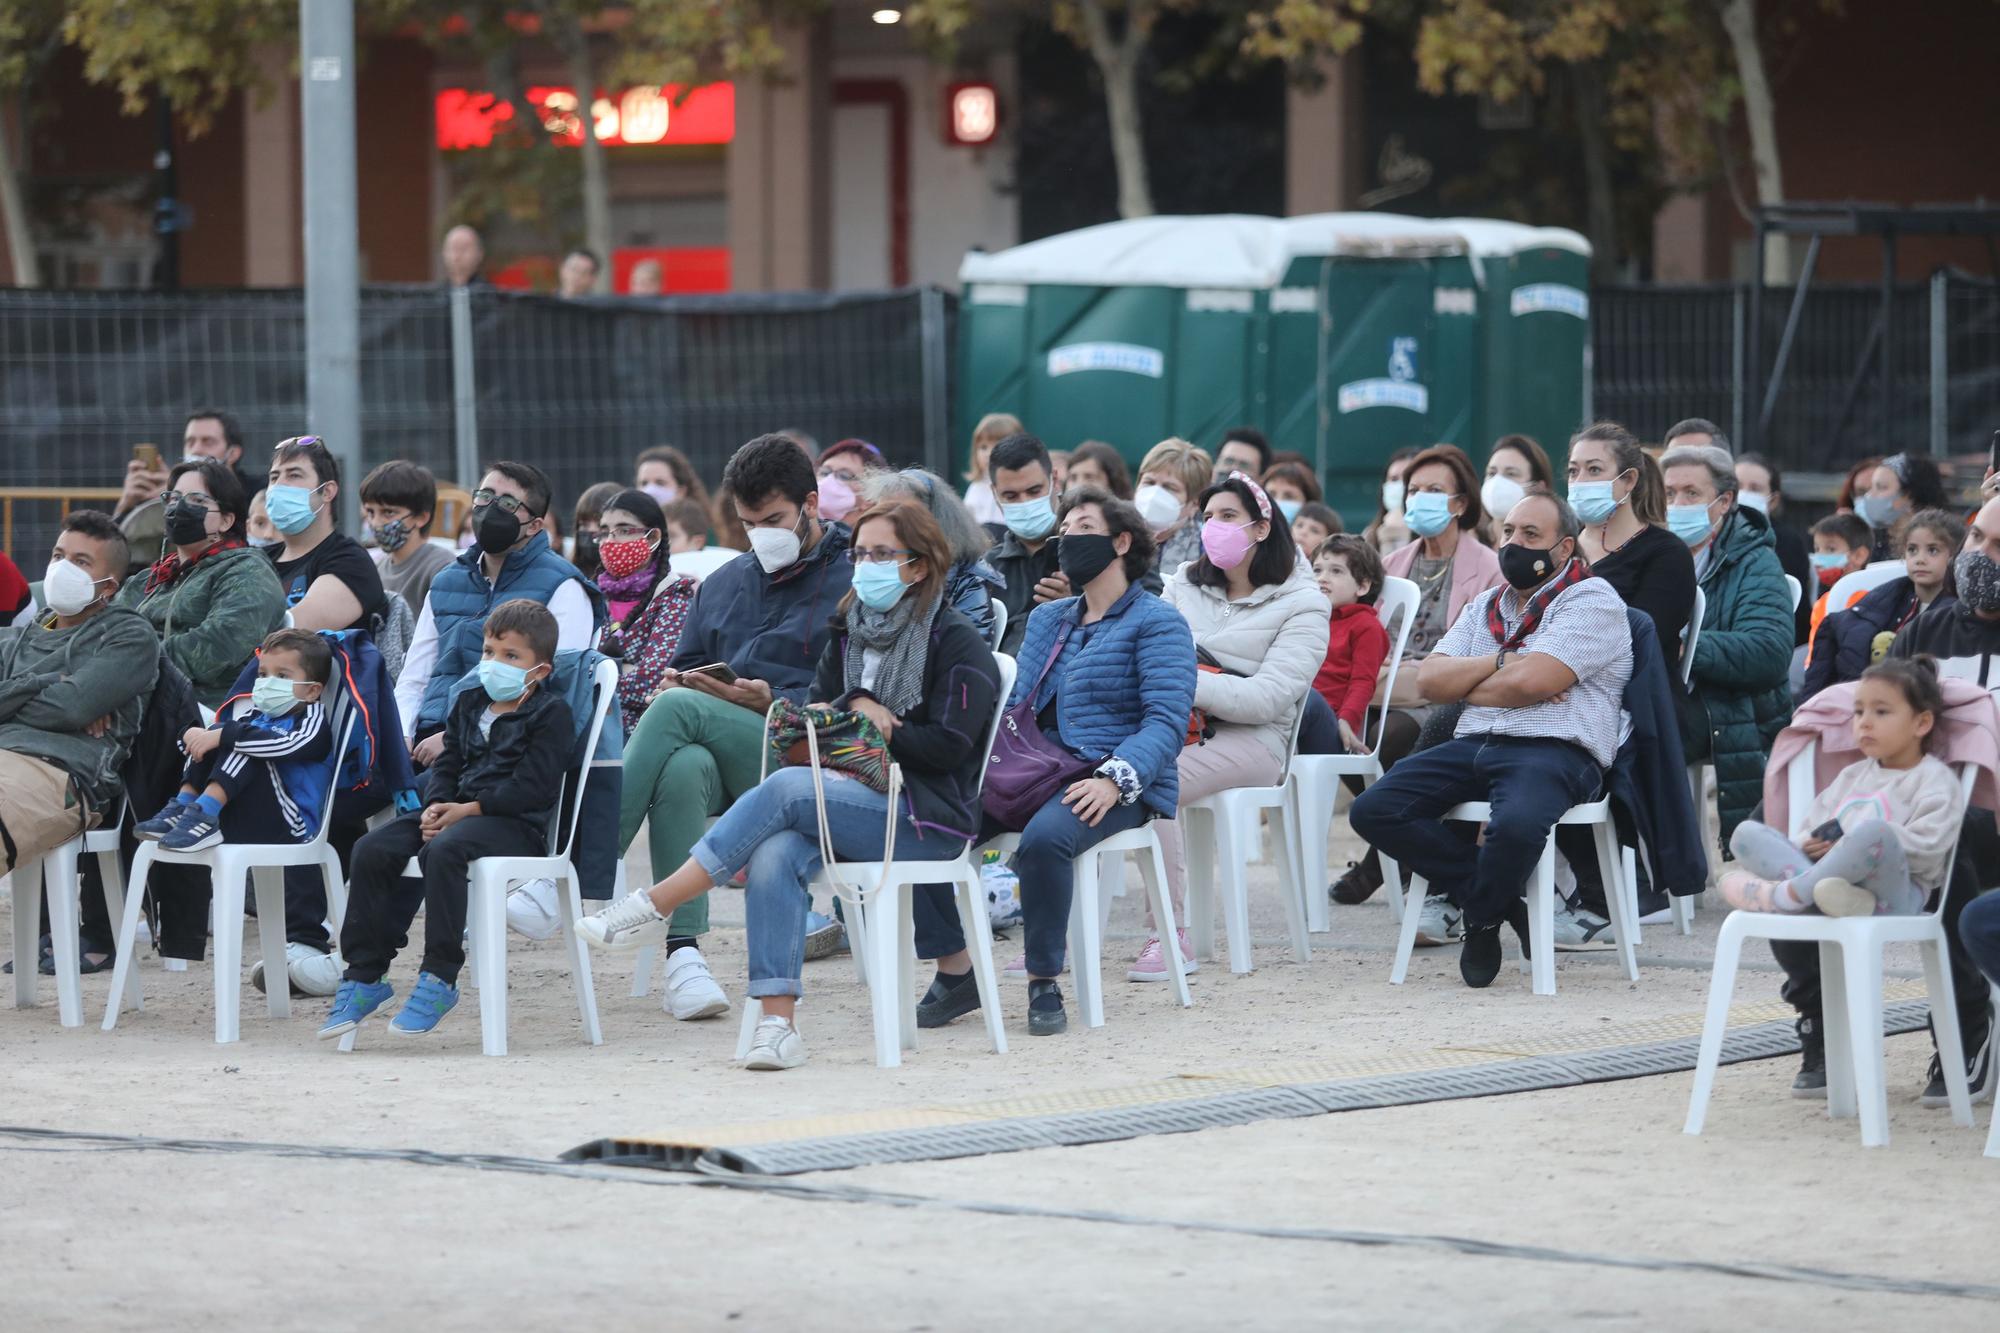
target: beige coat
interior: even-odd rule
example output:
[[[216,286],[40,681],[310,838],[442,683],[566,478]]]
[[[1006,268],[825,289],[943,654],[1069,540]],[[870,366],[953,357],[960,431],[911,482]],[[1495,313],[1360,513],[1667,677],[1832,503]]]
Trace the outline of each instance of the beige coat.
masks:
[[[1331,605],[1301,561],[1285,583],[1259,586],[1243,601],[1228,602],[1224,588],[1194,586],[1186,577],[1191,565],[1174,574],[1165,584],[1164,598],[1188,620],[1196,645],[1232,675],[1203,671],[1197,677],[1195,703],[1217,726],[1250,728],[1278,761],[1283,761],[1296,718],[1327,651]]]

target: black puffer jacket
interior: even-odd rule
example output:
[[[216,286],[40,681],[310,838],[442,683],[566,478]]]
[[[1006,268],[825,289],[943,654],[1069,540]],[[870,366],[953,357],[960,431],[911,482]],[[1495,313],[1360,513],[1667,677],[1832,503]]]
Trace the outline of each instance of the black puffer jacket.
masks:
[[[483,689],[466,689],[456,698],[447,717],[444,748],[429,772],[427,802],[479,802],[484,815],[516,817],[544,830],[560,799],[565,775],[576,739],[572,712],[563,696],[540,686],[516,710],[496,715],[488,734],[481,736],[480,718],[492,701]]]

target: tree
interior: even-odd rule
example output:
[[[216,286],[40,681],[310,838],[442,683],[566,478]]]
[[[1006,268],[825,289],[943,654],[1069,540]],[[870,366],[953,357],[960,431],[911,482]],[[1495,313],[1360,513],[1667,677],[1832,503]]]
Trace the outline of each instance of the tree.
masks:
[[[0,237],[4,237],[16,285],[33,288],[40,285],[39,257],[5,121],[5,104],[18,96],[61,43],[62,7],[58,0],[15,0],[0,9]],[[28,106],[21,105],[23,140],[28,136]]]

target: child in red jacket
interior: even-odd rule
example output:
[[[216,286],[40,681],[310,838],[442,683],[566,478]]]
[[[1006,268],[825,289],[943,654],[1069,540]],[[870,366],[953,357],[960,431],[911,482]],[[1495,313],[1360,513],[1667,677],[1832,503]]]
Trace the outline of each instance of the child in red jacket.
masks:
[[[1315,579],[1332,604],[1328,651],[1312,685],[1337,715],[1341,740],[1350,753],[1365,753],[1368,747],[1361,738],[1366,711],[1375,693],[1378,675],[1389,650],[1389,639],[1374,606],[1383,585],[1384,565],[1374,546],[1359,537],[1343,534],[1327,538],[1314,559]]]

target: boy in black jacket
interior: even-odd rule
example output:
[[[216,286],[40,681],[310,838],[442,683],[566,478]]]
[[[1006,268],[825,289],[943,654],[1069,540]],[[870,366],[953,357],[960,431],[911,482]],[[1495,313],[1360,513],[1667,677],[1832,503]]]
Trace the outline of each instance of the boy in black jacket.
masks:
[[[561,695],[538,688],[550,675],[559,632],[555,617],[540,603],[517,598],[497,606],[485,623],[479,689],[462,691],[446,717],[444,748],[428,772],[427,805],[366,834],[355,846],[340,950],[347,966],[321,1037],[338,1037],[354,1028],[395,993],[384,978],[395,952],[405,943],[419,903],[425,907],[425,946],[417,985],[390,1025],[404,1035],[428,1034],[459,1001],[456,977],[463,965],[469,862],[485,856],[544,855],[549,821],[554,816],[576,736],[573,715]],[[423,869],[422,881],[403,877],[404,867],[413,854]]]

